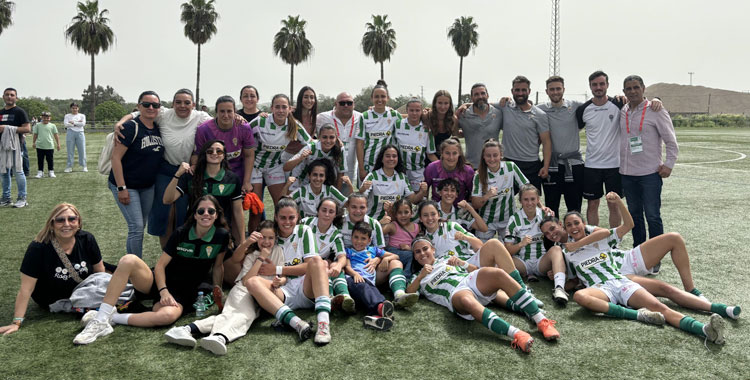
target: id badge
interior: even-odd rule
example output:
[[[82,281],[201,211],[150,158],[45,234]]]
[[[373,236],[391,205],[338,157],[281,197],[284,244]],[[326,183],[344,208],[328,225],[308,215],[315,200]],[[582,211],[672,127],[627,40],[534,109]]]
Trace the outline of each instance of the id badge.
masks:
[[[629,140],[630,150],[632,154],[640,153],[643,152],[643,148],[642,143],[641,136],[637,136],[633,137],[630,137]]]

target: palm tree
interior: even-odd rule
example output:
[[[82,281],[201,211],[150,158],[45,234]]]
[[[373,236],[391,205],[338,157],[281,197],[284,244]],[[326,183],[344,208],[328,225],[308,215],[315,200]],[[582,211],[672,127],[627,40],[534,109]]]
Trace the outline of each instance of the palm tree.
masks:
[[[479,36],[477,31],[478,25],[473,22],[473,17],[462,17],[457,18],[449,29],[447,35],[450,40],[453,47],[460,58],[459,76],[458,97],[457,105],[461,103],[462,95],[461,91],[462,85],[462,80],[463,58],[468,55],[469,51],[475,49],[478,44],[478,38]]]
[[[383,61],[389,60],[397,46],[396,41],[396,32],[391,27],[391,22],[387,21],[387,15],[372,15],[373,23],[368,22],[366,25],[367,30],[363,36],[361,44],[365,55],[371,56],[376,63],[380,63],[380,78],[384,79],[383,66]]]
[[[273,50],[283,61],[291,66],[290,83],[290,91],[289,95],[290,99],[294,99],[293,85],[294,79],[294,66],[306,61],[312,53],[313,49],[311,42],[306,37],[305,29],[306,21],[302,19],[301,20],[299,14],[295,17],[290,16],[285,20],[281,21],[283,27],[279,30],[274,37]]]
[[[216,23],[219,16],[214,7],[214,0],[191,0],[181,5],[181,21],[185,24],[184,31],[184,35],[197,45],[197,72],[195,98],[196,103],[200,103],[199,89],[200,81],[201,45],[207,43],[213,35],[217,32]]]
[[[93,107],[91,111],[91,122],[95,121],[96,92],[95,81],[95,56],[101,52],[107,51],[114,42],[114,33],[108,24],[109,20],[106,16],[109,10],[105,9],[99,11],[98,0],[92,1],[88,0],[84,3],[80,2],[77,3],[78,14],[72,19],[72,23],[65,31],[66,38],[78,49],[91,56],[91,76],[90,91],[93,95]]]
[[[12,15],[14,8],[15,4],[13,2],[5,0],[0,0],[0,35],[7,28],[12,25]]]

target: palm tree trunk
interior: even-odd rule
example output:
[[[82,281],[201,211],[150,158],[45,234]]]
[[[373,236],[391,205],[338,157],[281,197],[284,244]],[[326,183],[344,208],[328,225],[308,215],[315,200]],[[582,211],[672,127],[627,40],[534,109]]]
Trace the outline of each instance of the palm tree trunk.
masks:
[[[200,100],[199,92],[200,76],[200,68],[201,48],[201,44],[198,44],[197,57],[197,71],[196,86],[195,99],[196,105],[197,103],[196,109],[200,110],[200,105],[201,107]]]
[[[97,104],[96,92],[95,81],[95,55],[91,53],[91,80],[90,91],[93,96],[93,100],[90,118],[93,126],[95,125],[96,116],[95,112],[95,108]]]
[[[292,64],[290,64],[291,69],[290,80],[290,92],[289,96],[291,105],[294,105],[293,85],[294,79],[294,65]]]
[[[384,78],[383,62],[381,60],[380,65],[380,79],[383,80]]]
[[[458,91],[458,96],[457,98],[456,107],[460,106],[462,103],[461,93],[462,87],[462,72],[463,60],[463,56],[460,56],[459,80]]]

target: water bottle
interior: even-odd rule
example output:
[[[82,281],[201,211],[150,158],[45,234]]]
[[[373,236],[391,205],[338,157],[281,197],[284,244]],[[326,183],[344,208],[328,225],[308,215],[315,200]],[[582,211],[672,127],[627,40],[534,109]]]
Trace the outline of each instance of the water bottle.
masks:
[[[201,317],[205,316],[206,312],[206,300],[203,292],[199,290],[198,295],[198,296],[193,306],[196,312],[196,317]]]

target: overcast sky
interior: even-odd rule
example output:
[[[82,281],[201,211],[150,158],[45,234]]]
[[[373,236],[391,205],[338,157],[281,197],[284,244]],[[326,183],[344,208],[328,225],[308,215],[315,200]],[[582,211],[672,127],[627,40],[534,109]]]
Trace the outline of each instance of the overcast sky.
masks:
[[[210,105],[219,96],[227,94],[237,97],[241,86],[252,83],[260,90],[261,102],[268,102],[273,94],[289,92],[289,67],[272,53],[272,40],[287,15],[299,15],[307,21],[306,35],[315,48],[311,59],[295,68],[295,92],[303,85],[311,85],[318,93],[333,96],[342,91],[358,92],[378,79],[380,67],[362,53],[360,42],[371,14],[387,14],[396,32],[398,46],[390,61],[385,62],[385,77],[392,95],[423,94],[429,101],[438,89],[447,89],[456,99],[459,59],[446,36],[447,29],[458,16],[472,16],[478,25],[479,46],[464,59],[464,93],[475,82],[485,82],[492,97],[509,95],[511,78],[521,73],[532,81],[532,91],[542,91],[549,71],[551,0],[499,1],[384,0],[380,1],[260,1],[216,0],[216,9],[220,15],[216,34],[202,49],[201,96]],[[658,82],[689,84],[689,72],[694,72],[693,84],[739,91],[750,91],[750,77],[747,73],[750,2],[741,0],[709,2],[688,0],[642,1],[561,0],[561,75],[565,77],[568,97],[581,100],[588,91],[587,76],[599,68],[610,74],[610,93],[619,92],[626,74],[640,74],[648,85]],[[152,88],[168,100],[179,87],[196,88],[196,46],[183,35],[179,0],[100,0],[100,9],[109,9],[110,25],[116,36],[115,46],[96,57],[96,83],[111,86],[128,101],[134,102],[141,91]],[[14,23],[0,35],[2,87],[16,87],[21,97],[79,98],[90,80],[90,58],[67,43],[63,32],[76,12],[76,0],[15,0]]]

